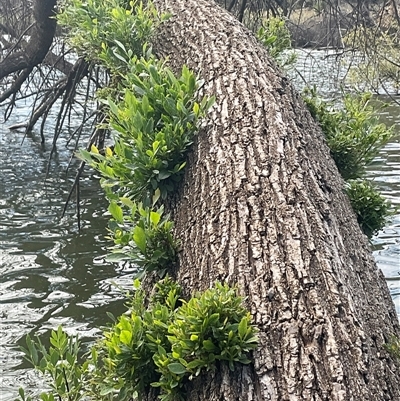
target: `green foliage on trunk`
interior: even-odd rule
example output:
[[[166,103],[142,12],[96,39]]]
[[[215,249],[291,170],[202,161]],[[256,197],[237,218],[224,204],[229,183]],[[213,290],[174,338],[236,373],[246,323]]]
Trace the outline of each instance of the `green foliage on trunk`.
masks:
[[[102,187],[114,188],[116,192],[149,205],[156,189],[160,189],[161,199],[165,200],[168,194],[176,190],[177,184],[181,179],[187,153],[200,126],[201,120],[213,103],[213,99],[203,98],[199,103],[196,99],[198,90],[202,83],[185,65],[178,77],[162,62],[149,55],[148,58],[133,58],[127,61],[127,73],[122,73],[113,98],[102,99],[109,115],[109,127],[113,130],[115,146],[113,150],[108,149],[102,156],[96,148],[89,151],[81,150],[78,156],[102,174]]]
[[[106,257],[110,261],[130,260],[134,262],[140,269],[139,277],[148,272],[155,271],[160,277],[164,276],[167,270],[171,268],[176,259],[179,248],[179,243],[174,237],[172,232],[173,228],[173,222],[169,219],[169,215],[165,215],[163,205],[157,209],[142,206],[132,201],[128,198],[119,198],[122,207],[118,205],[116,201],[110,201],[109,210],[113,218],[109,223],[110,238],[114,241],[115,246],[111,248],[111,253]]]
[[[326,139],[332,156],[335,161],[340,173],[347,182],[346,189],[361,228],[369,238],[384,227],[390,214],[390,204],[371,183],[364,179],[366,168],[377,155],[379,151],[393,136],[393,130],[380,123],[377,112],[385,105],[372,106],[370,102],[372,98],[371,93],[366,93],[356,96],[347,94],[343,95],[343,107],[336,107],[333,102],[327,102],[318,97],[315,90],[307,89],[302,96],[311,113],[321,127]]]
[[[134,0],[130,1],[122,0],[63,0],[60,5],[60,11],[57,16],[58,23],[67,30],[67,39],[72,48],[81,56],[85,57],[89,62],[104,65],[114,71],[125,67],[125,61],[120,59],[120,49],[128,49],[131,55],[144,56],[144,46],[150,39],[159,25],[168,15],[159,15],[151,2]]]
[[[165,64],[149,55],[147,59],[133,57],[127,61],[126,73],[122,74],[114,91],[115,98],[102,99],[109,114],[109,126],[114,132],[114,148],[108,148],[102,153],[93,145],[90,151],[83,149],[79,151],[78,156],[101,174],[101,184],[110,203],[110,212],[113,218],[109,226],[115,244],[111,258],[129,258],[138,266],[142,268],[142,272],[158,270],[158,275],[163,276],[167,268],[172,266],[176,257],[178,242],[173,239],[172,232],[173,225],[159,206],[157,211],[150,209],[166,199],[168,194],[177,190],[186,162],[186,156],[197,132],[200,128],[200,122],[213,103],[213,98],[203,98],[199,103],[196,99],[198,90],[201,83],[185,66],[177,78]]]
[[[184,385],[204,372],[216,369],[217,362],[227,363],[231,370],[235,370],[235,363],[249,364],[248,353],[257,347],[257,330],[251,323],[251,317],[243,305],[243,298],[236,295],[236,290],[217,282],[213,288],[197,294],[187,301],[181,299],[181,287],[168,277],[155,285],[152,297],[148,300],[138,281],[134,282],[135,293],[129,297],[129,311],[115,320],[113,326],[105,331],[102,338],[91,348],[84,363],[80,365],[78,358],[81,348],[78,339],[67,335],[60,327],[51,333],[51,344],[48,350],[40,339],[32,340],[28,334],[26,340],[27,348],[23,350],[28,361],[49,379],[50,391],[44,392],[39,397],[44,401],[71,401],[90,400],[111,401],[117,397],[122,401],[134,398],[142,399],[152,386],[160,388],[159,398],[165,401],[184,400]],[[24,401],[31,401],[31,397],[26,397],[24,391],[20,388],[20,398]]]
[[[166,14],[159,16],[151,2],[111,0],[106,1],[94,0],[64,0],[58,18],[61,24],[69,29],[69,41],[78,54],[102,67],[110,77],[110,85],[98,90],[98,97],[108,118],[104,127],[113,133],[114,145],[101,151],[92,145],[90,149],[81,149],[76,155],[101,174],[101,184],[110,203],[109,210],[112,216],[109,228],[114,245],[109,260],[129,259],[139,267],[142,273],[157,270],[162,277],[175,261],[178,245],[172,234],[173,224],[160,206],[169,193],[176,191],[183,174],[187,154],[204,117],[213,103],[213,98],[204,98],[197,100],[202,81],[184,65],[178,77],[166,65],[164,61],[158,60],[152,55],[149,41],[156,28],[167,18]]]
[[[350,180],[346,185],[346,191],[351,201],[352,206],[357,216],[358,223],[363,231],[368,237],[372,237],[376,232],[384,227],[390,214],[390,202],[384,197],[380,193],[376,187],[370,182],[366,180]]]
[[[160,387],[161,393],[159,398],[165,401],[182,399],[182,392],[185,382],[194,378],[202,372],[216,369],[216,361],[226,361],[233,371],[235,362],[250,363],[246,354],[257,346],[257,339],[250,315],[242,305],[243,299],[235,294],[234,290],[218,283],[211,289],[196,295],[187,302],[179,299],[181,289],[168,278],[156,284],[155,295],[150,300],[149,305],[145,307],[146,295],[138,288],[131,301],[131,314],[120,317],[111,330],[105,333],[105,340],[98,345],[99,349],[112,364],[118,377],[123,378],[125,385],[120,389],[125,394],[138,393],[139,397],[151,387]]]
[[[397,336],[392,336],[388,342],[385,345],[386,350],[393,356],[399,360],[400,362],[400,338],[396,337]]]
[[[365,169],[377,155],[379,151],[390,139],[393,135],[393,128],[388,128],[384,124],[379,122],[378,111],[386,105],[371,106],[372,95],[368,92],[357,96],[349,94],[343,96],[343,107],[335,107],[334,103],[325,101],[318,97],[315,90],[306,90],[303,98],[313,116],[319,123],[325,136],[333,157],[343,178],[346,180],[359,178],[365,174]]]

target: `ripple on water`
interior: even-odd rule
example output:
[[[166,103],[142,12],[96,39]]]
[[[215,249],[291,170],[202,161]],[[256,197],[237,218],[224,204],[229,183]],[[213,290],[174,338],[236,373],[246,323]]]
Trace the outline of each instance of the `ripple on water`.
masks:
[[[122,295],[109,286],[104,286],[105,280],[118,281],[118,276],[124,275],[126,271],[120,270],[100,259],[94,264],[93,257],[104,254],[105,239],[95,240],[104,236],[107,220],[100,211],[106,210],[102,192],[97,182],[87,177],[83,177],[81,187],[83,231],[78,232],[74,206],[68,207],[65,218],[60,218],[72,181],[65,173],[71,151],[59,147],[55,160],[51,163],[49,175],[46,180],[46,172],[52,138],[44,145],[40,144],[40,139],[34,133],[22,142],[23,134],[16,132],[10,133],[0,128],[0,168],[5,184],[0,193],[0,373],[0,387],[1,401],[14,401],[19,385],[37,390],[42,386],[40,381],[23,360],[19,347],[23,344],[26,334],[45,333],[63,323],[68,333],[80,335],[85,343],[100,333],[98,328],[108,323],[107,310],[117,315],[124,311]],[[88,308],[85,304],[91,303],[92,308]],[[91,216],[96,213],[96,218]]]
[[[400,320],[400,209],[396,210],[388,222],[385,228],[378,233],[373,239],[374,251],[374,255],[378,265],[381,269],[387,279],[388,284],[396,309],[398,315]],[[380,159],[371,165],[368,170],[368,175],[380,189],[382,193],[392,204],[394,208],[399,207],[400,203],[400,137],[397,137],[383,148],[380,153]]]

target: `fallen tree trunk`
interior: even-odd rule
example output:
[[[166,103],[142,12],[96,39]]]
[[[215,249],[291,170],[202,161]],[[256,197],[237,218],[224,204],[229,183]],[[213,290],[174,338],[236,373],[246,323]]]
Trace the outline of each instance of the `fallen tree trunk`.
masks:
[[[218,371],[190,382],[187,400],[203,400],[296,400],[365,401],[400,400],[399,363],[385,350],[384,345],[392,335],[400,336],[400,328],[391,298],[382,274],[375,265],[367,238],[361,232],[349,201],[343,191],[343,183],[319,129],[290,83],[279,71],[249,31],[225,11],[205,0],[156,0],[157,9],[172,13],[171,19],[163,25],[154,43],[155,54],[168,58],[172,66],[179,69],[185,63],[205,80],[204,93],[216,96],[216,104],[210,113],[207,125],[199,134],[190,156],[182,189],[171,202],[171,211],[182,246],[176,276],[188,292],[208,288],[216,279],[237,285],[241,294],[247,296],[247,302],[259,330],[260,343],[251,366],[240,366],[232,373],[222,365]]]

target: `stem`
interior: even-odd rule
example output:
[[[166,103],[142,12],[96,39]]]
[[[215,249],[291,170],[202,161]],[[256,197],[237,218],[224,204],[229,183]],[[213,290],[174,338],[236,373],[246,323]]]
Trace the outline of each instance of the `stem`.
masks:
[[[69,385],[68,384],[68,380],[65,372],[65,368],[63,367],[62,369],[65,382],[68,396],[68,400],[71,401],[72,401],[70,393]],[[61,399],[59,400],[61,401]]]

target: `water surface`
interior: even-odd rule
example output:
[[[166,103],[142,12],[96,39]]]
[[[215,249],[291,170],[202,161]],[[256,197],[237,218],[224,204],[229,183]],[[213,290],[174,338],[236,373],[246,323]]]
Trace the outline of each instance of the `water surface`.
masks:
[[[73,203],[68,209],[65,217],[61,219],[62,210],[72,183],[75,165],[67,176],[66,172],[72,149],[66,148],[63,139],[58,145],[46,179],[46,174],[52,139],[49,135],[45,144],[41,144],[40,137],[33,134],[24,138],[23,132],[9,132],[3,124],[0,128],[1,187],[0,192],[0,388],[1,401],[14,400],[20,384],[36,387],[36,378],[30,371],[22,370],[26,365],[22,360],[19,348],[26,334],[41,333],[62,324],[69,333],[76,333],[88,341],[99,332],[99,328],[109,322],[105,312],[110,311],[116,315],[121,314],[124,310],[121,294],[112,283],[128,287],[132,280],[132,270],[105,263],[103,259],[106,244],[104,237],[108,218],[102,214],[107,206],[97,180],[87,174],[81,181],[82,229],[78,231],[75,207]],[[22,107],[15,115],[20,117],[28,110]]]

